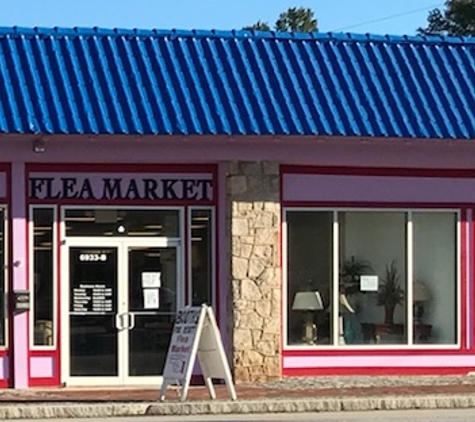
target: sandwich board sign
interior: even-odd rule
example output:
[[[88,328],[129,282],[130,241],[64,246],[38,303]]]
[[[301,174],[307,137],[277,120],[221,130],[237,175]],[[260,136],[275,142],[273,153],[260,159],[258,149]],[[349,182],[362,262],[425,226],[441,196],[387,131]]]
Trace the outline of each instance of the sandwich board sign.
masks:
[[[207,387],[211,398],[215,400],[216,396],[213,384],[213,379],[223,379],[233,401],[237,399],[228,363],[215,317],[211,307],[203,305],[199,307],[186,307],[179,310],[176,316],[171,339],[166,358],[160,395],[160,401],[165,400],[166,388],[173,383],[177,383],[182,386],[180,401],[185,401],[188,391],[194,365],[197,358]]]

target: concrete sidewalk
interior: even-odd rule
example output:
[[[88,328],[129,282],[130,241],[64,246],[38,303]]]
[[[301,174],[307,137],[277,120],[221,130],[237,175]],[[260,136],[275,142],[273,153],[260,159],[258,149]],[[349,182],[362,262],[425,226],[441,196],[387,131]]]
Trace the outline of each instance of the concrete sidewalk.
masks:
[[[0,419],[128,416],[151,415],[180,415],[203,414],[245,413],[349,411],[367,410],[455,408],[475,407],[475,376],[385,377],[318,377],[290,378],[268,383],[236,386],[238,401],[231,401],[224,386],[216,386],[217,400],[210,400],[206,388],[201,386],[191,386],[186,403],[180,403],[178,399],[178,389],[168,388],[166,402],[158,402],[159,388],[76,388],[12,390],[0,390]]]

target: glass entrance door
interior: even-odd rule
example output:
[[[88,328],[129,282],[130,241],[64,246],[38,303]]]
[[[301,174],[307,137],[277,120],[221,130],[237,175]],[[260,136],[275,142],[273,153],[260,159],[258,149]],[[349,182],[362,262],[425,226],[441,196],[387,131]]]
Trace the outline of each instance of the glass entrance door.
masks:
[[[118,376],[118,337],[117,332],[120,328],[118,321],[118,247],[105,248],[93,247],[71,247],[70,252],[70,299],[69,304],[70,376]]]
[[[69,296],[68,313],[63,345],[69,350],[68,371],[65,380],[68,385],[95,385],[158,384],[162,373],[172,329],[172,323],[177,307],[181,305],[180,278],[180,248],[171,242],[134,239],[104,241],[104,239],[90,238],[88,244],[97,246],[83,246],[84,239],[77,245],[71,242],[68,255]]]
[[[176,312],[177,294],[177,256],[175,248],[135,247],[128,247],[128,317],[130,322],[128,332],[128,377],[158,375],[162,373],[169,341],[171,336],[173,319]]]

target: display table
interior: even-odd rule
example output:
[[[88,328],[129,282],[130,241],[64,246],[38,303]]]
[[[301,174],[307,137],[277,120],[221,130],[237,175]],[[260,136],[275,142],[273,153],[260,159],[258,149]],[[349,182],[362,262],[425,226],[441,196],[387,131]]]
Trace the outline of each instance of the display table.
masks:
[[[417,343],[426,343],[430,342],[430,340],[432,333],[432,325],[425,324],[421,323],[416,323],[415,322],[413,332],[414,330],[414,342]]]
[[[404,324],[375,324],[375,342],[378,344],[406,344],[405,329]],[[414,339],[414,343],[426,343],[430,341],[432,330],[432,325],[420,323],[415,323],[413,327]]]
[[[375,324],[375,342],[378,344],[405,344],[404,331],[404,324]]]

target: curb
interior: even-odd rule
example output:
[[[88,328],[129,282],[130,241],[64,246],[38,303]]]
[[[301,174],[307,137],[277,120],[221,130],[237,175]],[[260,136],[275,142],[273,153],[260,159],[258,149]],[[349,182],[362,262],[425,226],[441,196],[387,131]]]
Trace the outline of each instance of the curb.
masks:
[[[119,416],[142,416],[146,414],[147,410],[150,406],[150,403],[90,403],[64,402],[62,403],[52,403],[4,404],[0,405],[0,419],[42,419],[65,418],[85,418]]]
[[[338,398],[323,398],[301,399],[294,400],[284,399],[245,401],[200,402],[188,403],[153,403],[147,410],[147,415],[160,416],[210,414],[246,414],[261,413],[326,412],[353,411],[420,409],[455,408],[468,408],[475,407],[475,396],[459,395],[429,395],[425,396],[403,397],[399,396],[371,397],[360,398],[356,397]]]
[[[400,396],[370,397],[321,398],[301,399],[293,400],[287,399],[228,401],[206,401],[178,403],[159,403],[155,402],[141,403],[80,403],[75,402],[65,403],[48,403],[10,404],[0,405],[0,419],[43,419],[66,418],[92,418],[120,416],[178,416],[212,414],[247,414],[270,413],[363,411],[380,410],[435,409],[475,408],[475,395],[427,395],[406,397]]]

